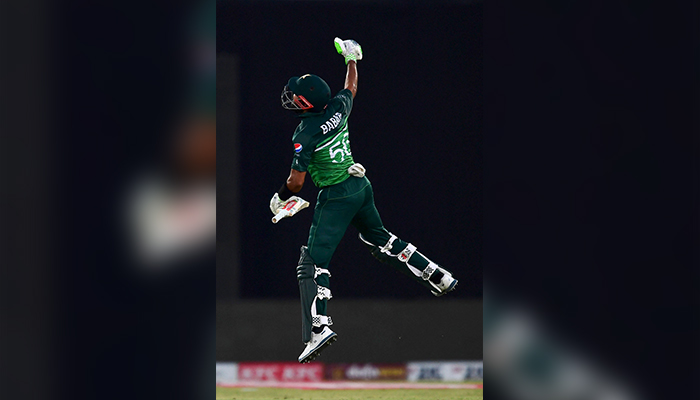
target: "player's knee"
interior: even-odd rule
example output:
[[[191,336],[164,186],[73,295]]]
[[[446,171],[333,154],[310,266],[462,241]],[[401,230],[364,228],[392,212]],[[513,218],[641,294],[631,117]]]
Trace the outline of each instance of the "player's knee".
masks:
[[[370,250],[373,254],[377,253],[389,256],[395,256],[402,252],[409,244],[396,236],[388,232],[385,233],[389,236],[380,239],[374,238],[371,239],[359,233],[359,238]]]
[[[391,259],[390,254],[381,250],[386,247],[386,243],[379,245],[377,245],[371,242],[365,237],[361,234],[359,234],[358,237],[368,249],[372,255],[374,257],[381,262],[388,263]]]

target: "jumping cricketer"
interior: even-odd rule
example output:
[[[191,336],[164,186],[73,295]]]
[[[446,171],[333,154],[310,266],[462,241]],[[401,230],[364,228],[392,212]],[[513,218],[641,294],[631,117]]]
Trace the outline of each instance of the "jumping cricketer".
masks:
[[[373,189],[362,165],[355,162],[351,151],[348,122],[357,90],[357,63],[363,55],[361,46],[355,41],[335,38],[336,51],[344,57],[347,68],[344,88],[333,97],[327,83],[318,76],[309,74],[290,78],[281,95],[282,107],[294,111],[301,120],[292,137],[294,151],[290,174],[286,181],[270,201],[270,209],[277,219],[273,218],[273,223],[284,217],[290,217],[309,203],[295,195],[301,190],[308,172],[319,191],[307,243],[303,246],[297,268],[302,310],[302,338],[305,348],[298,358],[299,363],[306,363],[316,359],[322,350],[337,339],[337,334],[328,327],[334,323],[327,313],[327,300],[332,297],[329,287],[329,262],[348,226],[353,225],[359,232],[359,238],[377,259],[394,267],[430,289],[434,295],[440,296],[454,289],[457,283],[450,272],[421,254],[413,244],[404,241],[385,229],[374,202]]]

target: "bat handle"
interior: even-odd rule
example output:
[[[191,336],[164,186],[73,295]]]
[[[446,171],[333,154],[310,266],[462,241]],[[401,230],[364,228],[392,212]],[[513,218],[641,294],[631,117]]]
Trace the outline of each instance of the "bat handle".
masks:
[[[282,219],[290,215],[292,210],[294,206],[296,206],[297,202],[296,200],[292,200],[287,203],[284,208],[277,213],[272,219],[272,222],[276,224],[277,223]]]
[[[272,219],[272,222],[276,224],[277,223],[282,219],[289,215],[289,210],[285,209],[284,209],[279,211]]]

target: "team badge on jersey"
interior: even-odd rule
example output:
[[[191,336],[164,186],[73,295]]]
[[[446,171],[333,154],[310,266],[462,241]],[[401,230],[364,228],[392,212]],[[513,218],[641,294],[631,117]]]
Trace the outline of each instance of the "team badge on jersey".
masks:
[[[295,151],[295,153],[300,153],[302,150],[303,146],[299,143],[295,143],[294,145]]]

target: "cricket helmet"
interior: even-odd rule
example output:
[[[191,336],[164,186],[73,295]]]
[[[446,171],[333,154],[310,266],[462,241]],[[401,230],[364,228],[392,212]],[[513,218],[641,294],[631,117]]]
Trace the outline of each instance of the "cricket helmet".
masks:
[[[331,97],[331,93],[330,88],[326,82],[317,75],[307,74],[300,77],[292,77],[284,88],[281,97],[282,106],[286,109],[297,111],[306,110],[317,112],[324,109]]]

